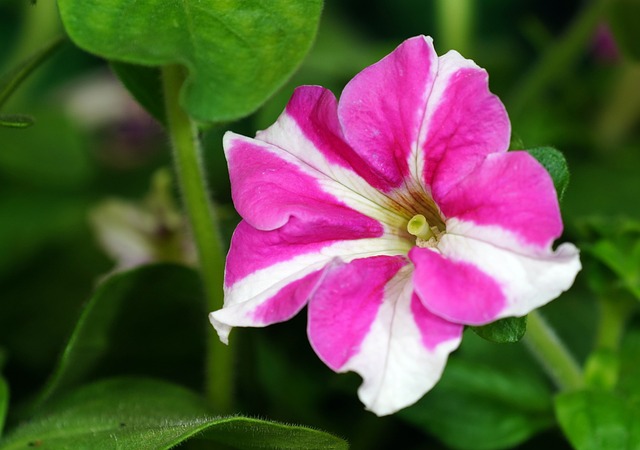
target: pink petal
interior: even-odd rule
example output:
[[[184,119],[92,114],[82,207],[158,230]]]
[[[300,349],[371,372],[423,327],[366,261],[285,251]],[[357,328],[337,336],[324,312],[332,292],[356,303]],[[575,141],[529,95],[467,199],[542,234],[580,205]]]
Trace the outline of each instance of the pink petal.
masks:
[[[338,113],[347,141],[385,181],[386,186],[377,186],[382,190],[389,191],[402,185],[412,169],[410,160],[414,159],[420,129],[437,67],[437,57],[430,37],[419,36],[404,42],[390,54],[377,63],[364,69],[347,84],[340,98]]]
[[[308,165],[331,178],[347,186],[359,185],[366,188],[366,183],[377,190],[385,187],[385,181],[370,168],[366,160],[352,149],[346,142],[338,119],[337,102],[333,92],[319,86],[301,86],[296,89],[282,114],[274,125],[257,134],[257,139],[278,146]]]
[[[225,343],[232,326],[263,326],[293,317],[305,304],[320,273],[333,260],[348,262],[356,258],[374,255],[394,255],[405,254],[404,242],[393,236],[363,238],[362,230],[351,229],[348,224],[341,225],[338,218],[323,222],[321,218],[305,222],[294,216],[283,226],[275,230],[267,231],[257,230],[244,221],[239,224],[234,234],[227,259],[225,275],[225,304],[223,309],[212,313],[210,318]]]
[[[227,258],[225,277],[225,285],[230,286],[258,271],[307,256],[307,263],[313,263],[316,259],[326,262],[336,256],[348,255],[352,253],[379,251],[385,253],[392,251],[403,253],[402,242],[379,236],[380,229],[376,227],[359,226],[346,220],[342,223],[340,215],[331,217],[316,217],[306,221],[293,217],[283,226],[275,230],[267,231],[257,230],[244,221],[239,224],[232,238],[230,249]]]
[[[414,281],[416,292],[425,306],[433,313],[447,320],[458,323],[470,325],[476,325],[488,323],[494,320],[505,307],[506,299],[499,284],[476,266],[468,262],[451,260],[430,249],[416,247],[408,254],[415,266]]]
[[[359,396],[368,409],[379,415],[390,414],[415,402],[439,381],[449,353],[459,346],[463,327],[446,321],[427,311],[413,293],[411,278],[411,268],[403,259],[390,257],[377,257],[355,260],[346,265],[332,267],[325,272],[323,281],[309,302],[309,320],[308,331],[310,342],[322,360],[333,369],[341,372],[354,371],[363,376],[363,383],[359,390]]]
[[[321,279],[323,270],[319,269],[313,270],[313,266],[310,270],[302,271],[293,277],[274,284],[259,295],[254,296],[245,301],[230,304],[219,310],[209,314],[210,321],[216,330],[222,342],[228,343],[228,335],[233,327],[261,327],[288,320],[298,313],[306,304]]]
[[[504,317],[524,315],[556,298],[570,287],[581,268],[578,250],[572,244],[564,243],[554,251],[549,247],[542,249],[521,244],[518,238],[498,227],[485,227],[456,221],[447,228],[453,230],[443,236],[438,246],[443,258],[451,262],[440,267],[440,276],[425,267],[420,268],[421,261],[417,261],[416,278],[420,269],[424,276],[421,282],[416,281],[416,288],[426,307],[435,313],[455,322],[473,324],[487,323]],[[444,300],[436,298],[436,294],[430,290],[429,283],[445,282],[447,275],[441,273],[461,265],[474,267],[484,275],[485,282],[479,283],[468,281],[465,287],[472,295],[480,295],[472,300],[472,308],[481,298],[488,303],[487,309],[494,317],[489,317],[479,314],[470,318],[465,309],[466,303],[460,306],[460,300],[453,297]],[[495,289],[484,286],[490,285],[485,277],[491,279],[499,288],[502,295],[502,299],[497,295],[488,295]],[[482,238],[471,238],[466,235],[480,236]]]
[[[470,172],[486,155],[496,152],[505,152],[508,148],[510,137],[510,123],[504,107],[500,100],[488,91],[488,76],[485,70],[477,66],[473,61],[465,59],[453,50],[438,58],[438,70],[429,99],[420,140],[420,146],[423,152],[419,154],[418,169],[423,171],[423,182],[433,192],[434,198],[443,196]]]
[[[349,264],[329,270],[325,276],[322,288],[317,292],[309,308],[309,321],[308,330],[310,341],[316,352],[327,365],[334,370],[338,370],[351,358],[360,351],[360,346],[378,312],[384,298],[384,290],[387,283],[407,262],[401,257],[379,257],[354,260]]]
[[[435,196],[436,201],[447,218],[453,218],[476,225],[496,226],[518,237],[523,244],[546,248],[562,233],[562,222],[554,185],[547,171],[531,156],[525,152],[510,152],[489,155],[473,171],[443,196]],[[500,236],[496,234],[494,244],[502,246]],[[471,228],[468,233],[474,233]]]
[[[365,230],[363,237],[382,234],[382,225],[347,206],[339,199],[325,190],[323,183],[330,181],[321,173],[310,168],[296,158],[278,148],[254,139],[228,133],[225,136],[224,144],[229,167],[234,205],[242,217],[254,227],[263,230],[271,230],[281,227],[293,216],[305,221],[323,220],[327,221],[338,220],[345,229]],[[352,234],[357,236],[358,231]]]

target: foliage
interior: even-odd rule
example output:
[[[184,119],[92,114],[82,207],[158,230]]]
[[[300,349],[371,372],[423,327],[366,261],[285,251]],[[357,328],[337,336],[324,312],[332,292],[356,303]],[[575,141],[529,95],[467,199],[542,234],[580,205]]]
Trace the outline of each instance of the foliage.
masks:
[[[182,99],[185,109],[196,119],[206,122],[222,122],[240,118],[254,111],[278,88],[300,63],[310,46],[316,30],[322,4],[320,0],[297,2],[282,0],[263,2],[208,0],[193,2],[170,2],[154,0],[134,4],[124,0],[95,1],[75,0],[59,0],[61,16],[70,37],[82,48],[111,60],[149,66],[180,64],[187,67],[190,75],[184,89]],[[141,73],[133,75],[136,69],[127,67],[129,78],[147,76]],[[139,99],[143,94],[139,83],[133,90]]]
[[[469,29],[443,29],[438,2],[336,1],[186,1],[58,0],[59,16],[51,12],[55,2],[0,2],[0,87],[0,448],[112,448],[160,448],[347,448],[343,435],[353,449],[416,448],[496,449],[505,448],[638,448],[640,328],[637,314],[640,295],[640,187],[637,176],[640,166],[640,99],[637,93],[638,53],[637,0],[555,3],[459,1],[467,11]],[[322,364],[304,340],[304,313],[290,323],[259,331],[237,331],[233,381],[234,415],[219,415],[206,393],[210,341],[214,339],[198,271],[160,260],[125,272],[111,272],[117,262],[107,259],[87,218],[95,206],[114,196],[131,204],[143,196],[153,173],[171,163],[162,73],[167,64],[185,66],[187,81],[180,95],[182,107],[195,122],[214,210],[221,215],[222,247],[227,247],[237,218],[232,209],[221,139],[226,128],[249,135],[273,122],[298,84],[320,84],[338,93],[355,73],[385,55],[403,39],[421,33],[433,36],[439,52],[452,46],[446,40],[465,39],[465,55],[488,69],[492,90],[503,99],[511,116],[515,149],[525,149],[551,173],[562,207],[566,239],[580,244],[584,269],[573,289],[541,311],[585,371],[583,387],[560,393],[526,349],[526,318],[509,318],[465,333],[462,347],[452,355],[440,383],[418,403],[393,417],[378,418],[363,410],[353,393],[360,380],[354,375],[335,375]],[[615,52],[602,53],[595,25],[607,22]],[[148,232],[161,240],[166,230],[150,228]],[[88,94],[78,94],[96,78]]]
[[[0,449],[9,450],[35,446],[45,449],[106,449],[115,446],[140,450],[168,449],[192,437],[229,445],[234,448],[243,449],[263,448],[268,449],[346,449],[346,443],[340,439],[312,429],[269,422],[243,417],[213,417],[209,415],[200,397],[178,386],[163,382],[146,379],[126,378],[116,378],[95,383],[81,388],[16,430],[4,442]]]

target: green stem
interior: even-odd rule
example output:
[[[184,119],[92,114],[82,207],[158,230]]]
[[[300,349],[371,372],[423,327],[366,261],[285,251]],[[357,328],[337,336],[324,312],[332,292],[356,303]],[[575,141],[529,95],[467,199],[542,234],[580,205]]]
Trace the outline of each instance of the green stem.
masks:
[[[40,1],[36,5],[32,5],[29,1],[22,2],[22,16],[17,43],[13,48],[7,59],[7,66],[10,67],[18,63],[26,55],[32,54],[38,51],[44,42],[48,42],[56,36],[62,34],[62,27],[59,19],[56,1]]]
[[[442,50],[449,50],[454,49],[467,57],[472,53],[470,48],[472,41],[471,37],[474,14],[475,0],[437,0],[435,3],[439,37],[439,41],[443,47]]]
[[[602,19],[611,0],[592,0],[580,13],[574,20],[565,33],[550,45],[537,63],[524,77],[508,103],[508,109],[512,118],[522,113],[529,102],[534,99],[551,84],[556,80],[566,75],[572,66],[578,62],[590,40],[597,25]]]
[[[605,349],[613,351],[618,351],[627,322],[634,310],[637,302],[623,298],[599,298],[599,318],[598,331],[596,336],[595,349],[600,350]]]
[[[0,77],[0,108],[4,104],[19,86],[23,82],[65,42],[66,38],[63,36],[58,36],[52,40],[44,47]]]
[[[528,315],[527,326],[527,332],[524,339],[525,344],[547,372],[558,387],[562,390],[570,390],[577,389],[583,386],[584,382],[582,373],[580,367],[564,345],[543,317],[537,311],[533,311]]]
[[[219,235],[218,219],[211,205],[202,163],[201,150],[196,127],[179,103],[179,93],[185,79],[185,72],[181,66],[170,65],[163,67],[163,81],[168,131],[172,142],[175,169],[183,200],[197,249],[201,274],[203,281],[209,312],[223,307],[224,246]],[[209,402],[219,413],[229,413],[232,408],[233,380],[232,373],[233,358],[230,348],[221,343],[212,331],[208,342],[206,391]]]

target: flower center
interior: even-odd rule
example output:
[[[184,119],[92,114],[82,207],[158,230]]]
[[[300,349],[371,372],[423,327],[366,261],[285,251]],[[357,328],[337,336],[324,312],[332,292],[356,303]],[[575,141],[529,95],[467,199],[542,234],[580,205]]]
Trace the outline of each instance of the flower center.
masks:
[[[436,226],[430,225],[425,216],[421,214],[416,214],[408,221],[407,228],[408,233],[416,237],[416,245],[423,248],[427,247],[432,248],[436,247],[440,237],[445,233]]]

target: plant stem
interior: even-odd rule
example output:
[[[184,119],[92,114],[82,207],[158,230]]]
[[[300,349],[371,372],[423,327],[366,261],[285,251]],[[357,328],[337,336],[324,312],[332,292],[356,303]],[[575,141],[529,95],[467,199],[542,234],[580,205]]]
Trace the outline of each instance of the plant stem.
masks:
[[[181,66],[169,65],[163,68],[163,81],[168,131],[172,142],[174,162],[178,182],[198,253],[199,264],[209,311],[220,309],[223,305],[224,248],[219,232],[217,215],[211,206],[201,156],[201,150],[196,127],[179,103],[179,93],[185,79],[185,72]],[[215,333],[211,332],[208,342],[206,369],[206,392],[208,400],[218,413],[229,413],[232,407],[233,382],[232,373],[233,358],[230,348],[220,342]]]
[[[627,322],[631,314],[634,312],[637,302],[624,298],[604,298],[600,297],[598,302],[599,306],[599,320],[598,329],[596,337],[595,348],[599,350],[605,349],[613,351],[618,351]]]
[[[539,312],[533,311],[528,315],[527,330],[524,341],[528,348],[540,363],[558,387],[562,390],[573,390],[582,387],[584,383],[582,372],[579,366],[575,360],[553,330]]]
[[[463,55],[469,57],[471,53],[470,47],[472,42],[471,38],[475,4],[475,0],[438,0],[435,2],[439,37],[439,41],[443,46],[442,50],[449,50],[453,49],[459,52]]]
[[[602,19],[611,0],[591,0],[574,20],[564,34],[554,42],[542,56],[535,66],[526,74],[507,104],[511,116],[515,117],[523,112],[528,102],[540,95],[542,91],[558,78],[566,75],[570,69],[579,59],[594,33],[595,28]]]
[[[58,36],[52,40],[44,47],[17,65],[11,70],[0,77],[0,108],[6,102],[20,85],[58,49],[59,49],[66,39],[64,36]]]

